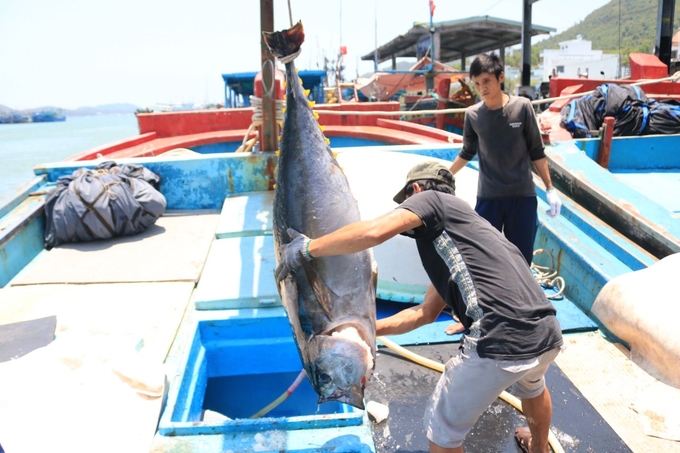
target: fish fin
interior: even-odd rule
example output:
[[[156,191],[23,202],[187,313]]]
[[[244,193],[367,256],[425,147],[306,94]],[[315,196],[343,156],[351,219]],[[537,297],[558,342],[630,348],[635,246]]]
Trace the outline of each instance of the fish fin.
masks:
[[[378,270],[376,265],[373,269],[372,274],[373,287],[377,289],[378,279]]]
[[[333,320],[331,313],[330,301],[335,297],[338,297],[329,287],[325,285],[321,278],[313,267],[310,262],[306,260],[302,260],[302,266],[308,281],[319,303],[319,304],[330,321]]]
[[[289,29],[277,32],[263,32],[263,37],[265,42],[273,55],[279,59],[294,54],[299,51],[301,46],[304,41],[304,29],[300,20],[296,25]]]
[[[378,264],[374,257],[373,250],[374,249],[368,249],[369,254],[371,262],[372,280],[374,288],[377,292],[378,278]]]
[[[294,310],[295,314],[293,315],[297,316],[297,305],[298,293],[297,286],[294,281],[293,275],[289,275],[280,282],[279,283],[279,294],[286,310],[286,311],[290,313],[290,310]]]

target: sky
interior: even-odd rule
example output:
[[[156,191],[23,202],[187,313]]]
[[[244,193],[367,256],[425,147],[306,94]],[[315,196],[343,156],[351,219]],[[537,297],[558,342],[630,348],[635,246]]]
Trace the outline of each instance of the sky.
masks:
[[[260,1],[253,0],[0,0],[0,104],[15,109],[27,109],[48,106],[70,109],[116,103],[131,103],[141,108],[167,103],[220,103],[224,101],[224,83],[221,74],[260,71]],[[360,60],[361,56],[405,33],[417,22],[429,22],[429,0],[274,0],[274,30],[290,28],[289,2],[294,22],[303,21],[306,39],[295,65],[300,69],[323,68],[323,56],[335,59],[341,44],[347,47],[345,77],[350,80],[373,70],[373,62]],[[435,0],[434,22],[438,22],[486,15],[514,21],[522,21],[522,0]],[[540,0],[532,5],[532,24],[554,28],[559,33],[580,22],[590,13],[606,4],[611,0]]]

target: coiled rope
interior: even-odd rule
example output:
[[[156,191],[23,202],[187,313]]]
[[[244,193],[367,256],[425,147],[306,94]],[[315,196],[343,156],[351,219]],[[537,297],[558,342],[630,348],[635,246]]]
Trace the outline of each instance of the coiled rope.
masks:
[[[263,103],[261,98],[251,95],[249,97],[251,105],[254,110],[251,119],[251,123],[243,139],[242,145],[236,152],[246,152],[253,148],[256,138],[248,140],[249,135],[254,129],[263,124]],[[269,60],[266,60],[263,65],[263,72],[267,70],[271,71],[271,86],[266,89],[265,97],[271,98],[274,90],[275,80],[273,63]],[[278,124],[282,124],[284,117],[284,112],[285,101],[280,99],[275,99],[275,119]]]
[[[562,277],[558,275],[555,265],[553,256],[551,252],[545,249],[538,249],[533,252],[534,257],[541,254],[547,254],[550,259],[550,266],[539,266],[532,261],[531,268],[533,274],[538,283],[542,286],[551,289],[556,289],[556,293],[551,295],[546,295],[548,299],[559,299],[563,298],[562,294],[565,288],[565,281]]]

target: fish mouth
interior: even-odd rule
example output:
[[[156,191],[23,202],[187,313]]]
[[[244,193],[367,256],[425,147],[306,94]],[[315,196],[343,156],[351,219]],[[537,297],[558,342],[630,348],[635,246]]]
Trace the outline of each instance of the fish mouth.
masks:
[[[339,390],[326,397],[319,396],[318,404],[320,404],[331,401],[338,401],[355,407],[362,410],[365,410],[362,387],[357,385],[345,390]]]

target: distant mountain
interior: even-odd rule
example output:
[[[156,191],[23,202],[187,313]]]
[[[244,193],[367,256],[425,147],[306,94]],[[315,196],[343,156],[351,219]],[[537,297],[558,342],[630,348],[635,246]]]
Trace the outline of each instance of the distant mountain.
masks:
[[[594,11],[578,23],[561,33],[539,42],[532,46],[532,66],[537,67],[540,62],[539,54],[545,49],[558,49],[560,42],[574,40],[580,34],[584,39],[592,42],[592,49],[600,50],[608,54],[621,54],[623,66],[628,64],[628,54],[633,52],[652,53],[656,39],[658,0],[611,0],[609,3]],[[512,56],[508,56],[506,63],[515,67],[521,67],[521,52],[515,52]],[[680,27],[680,0],[675,7],[673,31]]]
[[[135,113],[139,107],[128,103],[119,103],[115,104],[109,104],[90,107],[80,107],[76,109],[65,109],[53,106],[45,106],[22,110],[17,110],[0,104],[0,113],[10,113],[16,111],[24,112],[29,114],[44,111],[53,111],[60,112],[67,116],[87,116],[98,115],[121,114],[128,114]]]
[[[67,116],[86,116],[97,115],[120,114],[127,114],[134,113],[139,107],[132,104],[124,103],[113,104],[101,105],[93,107],[80,107],[74,110],[62,109],[63,113]]]

